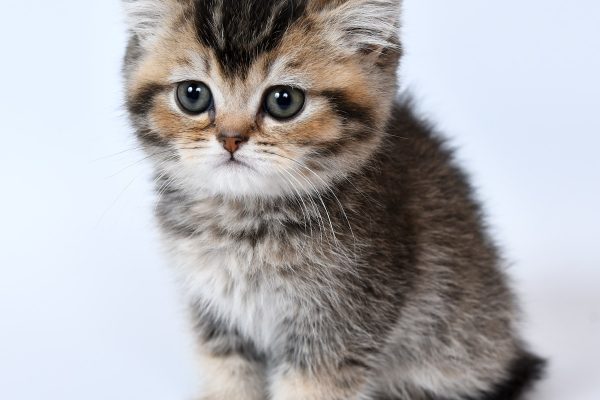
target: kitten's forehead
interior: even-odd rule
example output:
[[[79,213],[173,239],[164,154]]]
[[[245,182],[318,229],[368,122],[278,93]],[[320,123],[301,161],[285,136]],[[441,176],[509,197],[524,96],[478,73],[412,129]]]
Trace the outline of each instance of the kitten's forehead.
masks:
[[[257,57],[266,52],[273,50],[281,41],[287,29],[306,13],[308,0],[194,0],[194,22],[196,34],[201,43],[213,50],[219,61],[225,74],[232,76],[242,76],[248,73],[250,67]]]

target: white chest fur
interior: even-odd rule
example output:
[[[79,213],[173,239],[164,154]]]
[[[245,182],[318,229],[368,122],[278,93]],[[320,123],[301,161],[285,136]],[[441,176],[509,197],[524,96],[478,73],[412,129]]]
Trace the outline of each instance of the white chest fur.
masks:
[[[260,249],[249,247],[245,248],[238,243],[211,243],[201,235],[194,238],[169,240],[176,272],[189,299],[209,307],[211,312],[227,323],[245,337],[251,340],[259,349],[266,350],[277,344],[279,328],[288,315],[294,315],[297,306],[290,296],[289,282],[281,278],[268,263],[268,254],[260,254]]]

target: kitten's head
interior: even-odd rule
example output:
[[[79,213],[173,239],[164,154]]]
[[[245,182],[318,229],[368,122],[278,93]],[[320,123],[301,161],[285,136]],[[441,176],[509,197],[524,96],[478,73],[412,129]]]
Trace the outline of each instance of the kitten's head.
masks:
[[[396,70],[400,51],[397,37],[400,0],[126,0],[125,4],[131,35],[125,69],[128,109],[141,141],[171,183],[193,194],[266,197],[289,196],[321,190],[363,166],[380,144],[396,90]]]

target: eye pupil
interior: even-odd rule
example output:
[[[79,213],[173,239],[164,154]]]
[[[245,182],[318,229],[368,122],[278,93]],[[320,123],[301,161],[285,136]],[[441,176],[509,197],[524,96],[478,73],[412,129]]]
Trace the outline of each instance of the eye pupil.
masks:
[[[202,89],[196,85],[194,84],[193,84],[188,87],[188,93],[187,97],[191,100],[196,101],[200,98],[200,96]]]
[[[285,109],[289,108],[292,104],[292,99],[290,93],[286,91],[281,91],[283,92],[278,92],[274,95],[277,101],[278,106],[284,109]]]

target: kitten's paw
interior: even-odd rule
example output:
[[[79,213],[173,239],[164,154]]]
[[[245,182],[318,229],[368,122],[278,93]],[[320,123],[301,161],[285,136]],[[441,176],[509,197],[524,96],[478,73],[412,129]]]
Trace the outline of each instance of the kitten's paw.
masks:
[[[363,385],[364,381],[362,374],[351,371],[337,371],[339,375],[316,374],[318,375],[308,376],[301,371],[288,370],[284,370],[273,377],[270,388],[271,400],[358,400],[360,391]]]
[[[261,366],[252,362],[241,356],[235,354],[227,357],[204,356],[202,360],[204,373],[201,394],[197,399],[200,400],[265,400],[267,397],[265,391],[266,384],[263,370]]]
[[[195,400],[264,400],[267,398],[266,395],[262,393],[262,391],[252,391],[247,392],[242,388],[230,388],[230,389],[222,391],[218,393],[214,392],[201,394],[200,396],[195,398]]]

